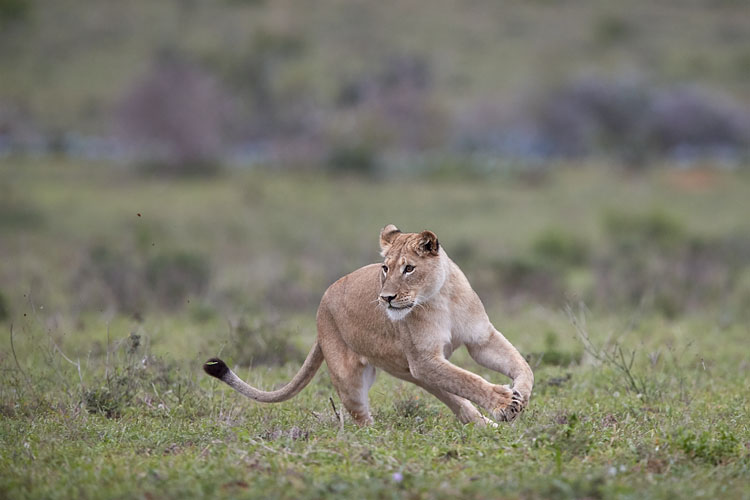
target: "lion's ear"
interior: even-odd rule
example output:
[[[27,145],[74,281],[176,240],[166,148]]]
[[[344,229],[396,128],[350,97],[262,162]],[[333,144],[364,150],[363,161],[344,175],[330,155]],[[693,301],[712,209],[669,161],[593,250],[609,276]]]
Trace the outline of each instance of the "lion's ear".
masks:
[[[439,252],[439,242],[437,236],[431,231],[426,230],[420,233],[420,238],[419,242],[417,246],[417,250],[420,255],[432,255],[436,256]]]
[[[385,255],[395,239],[401,232],[395,225],[389,224],[381,230],[380,239],[381,255],[385,257]]]

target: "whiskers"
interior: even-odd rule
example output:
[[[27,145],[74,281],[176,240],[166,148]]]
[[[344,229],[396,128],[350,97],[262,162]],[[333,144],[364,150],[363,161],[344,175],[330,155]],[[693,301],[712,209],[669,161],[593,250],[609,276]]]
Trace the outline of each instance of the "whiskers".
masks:
[[[415,310],[418,307],[422,309],[423,311],[427,311],[427,307],[423,304],[417,301],[415,301],[412,306]]]

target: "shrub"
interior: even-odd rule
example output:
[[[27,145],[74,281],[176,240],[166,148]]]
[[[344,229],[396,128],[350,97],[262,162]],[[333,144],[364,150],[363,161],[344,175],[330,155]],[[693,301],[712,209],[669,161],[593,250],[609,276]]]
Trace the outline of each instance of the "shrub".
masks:
[[[0,290],[0,322],[4,321],[9,318],[10,314],[9,307],[5,296]]]
[[[145,268],[145,277],[158,303],[164,308],[171,309],[184,305],[188,296],[203,293],[207,288],[210,277],[210,266],[206,257],[200,255],[182,251],[170,253],[163,253],[149,259]]]
[[[118,127],[124,140],[136,150],[136,156],[147,169],[159,173],[188,175],[193,174],[212,174],[217,172],[223,148],[222,135],[229,122],[229,97],[216,79],[204,69],[180,57],[169,54],[156,61],[146,76],[134,84],[121,103],[118,115]]]
[[[284,325],[277,321],[257,320],[250,323],[242,320],[233,329],[231,337],[232,350],[234,361],[242,366],[275,365],[283,365],[290,362],[299,363],[304,362],[305,354],[293,344],[290,337],[295,333]]]
[[[628,20],[618,16],[604,16],[596,20],[594,27],[594,38],[597,43],[607,46],[613,45],[627,40],[633,35],[633,26]]]
[[[365,153],[369,160],[358,163],[368,169],[375,164],[368,158],[374,158],[374,151],[405,153],[423,152],[442,145],[445,133],[445,121],[442,107],[434,98],[432,93],[433,81],[432,69],[429,60],[419,55],[402,55],[386,58],[376,71],[345,82],[341,86],[337,102],[336,119],[332,120],[328,132],[334,145],[333,151],[342,149],[344,160],[352,159],[351,153],[358,155]],[[336,144],[354,144],[355,151],[346,151],[350,148],[339,148]]]
[[[549,265],[533,258],[523,257],[513,257],[495,261],[493,267],[496,282],[500,285],[501,289],[506,296],[513,297],[531,296],[535,299],[550,302],[559,302],[564,294],[563,278],[560,272]]]
[[[596,155],[614,156],[628,166],[641,166],[656,158],[667,158],[690,162],[705,158],[737,162],[750,154],[750,109],[725,95],[694,86],[679,86],[659,88],[637,79],[612,79],[597,77],[575,79],[559,87],[537,92],[522,100],[515,107],[503,109],[494,102],[484,103],[462,120],[458,118],[456,136],[459,147],[473,151],[483,151],[530,160],[565,157],[582,157]],[[607,32],[615,33],[626,26],[607,22],[604,26]]]
[[[612,211],[605,214],[603,221],[605,235],[610,243],[618,250],[629,251],[643,250],[645,248],[651,248],[662,251],[675,250],[684,246],[687,241],[686,230],[677,219],[662,211],[655,210],[647,213],[633,214]]]
[[[569,366],[580,362],[582,355],[580,351],[574,352],[562,350],[559,348],[558,335],[553,331],[548,331],[545,337],[545,348],[543,352],[533,357],[538,359],[540,363],[547,365],[562,366]]]
[[[743,237],[713,238],[700,238],[689,234],[678,221],[659,211],[639,215],[609,214],[604,221],[607,244],[597,257],[594,270],[596,299],[603,305],[616,306],[649,306],[670,317],[689,309],[705,307],[709,304],[722,304],[736,295],[733,290],[739,291],[742,275],[740,271],[750,263],[750,243]]]
[[[30,13],[32,6],[31,0],[0,0],[0,27],[2,24],[25,19]]]
[[[326,164],[331,171],[335,173],[350,173],[371,176],[376,172],[378,163],[377,155],[371,147],[363,144],[357,145],[344,145],[331,148]]]
[[[196,386],[194,379],[187,377],[172,363],[168,363],[150,354],[140,334],[132,333],[127,337],[107,348],[107,364],[104,375],[97,375],[98,385],[87,388],[82,384],[81,400],[88,413],[101,414],[109,418],[119,418],[126,409],[136,406],[166,409],[171,406],[181,405]]]
[[[750,143],[750,110],[725,96],[715,94],[696,87],[678,87],[654,92],[650,106],[649,127],[654,149],[661,153],[687,160],[700,155],[717,156],[747,154]]]
[[[123,313],[140,316],[147,308],[147,303],[166,309],[175,309],[186,304],[188,296],[202,294],[208,287],[211,275],[209,262],[204,256],[183,251],[162,252],[146,260],[136,252],[118,251],[102,245],[94,245],[79,265],[72,278],[72,287],[76,292],[77,306],[85,310],[102,309],[113,306]]]
[[[0,187],[0,229],[9,230],[27,230],[36,228],[44,223],[44,219],[43,214],[25,198],[21,191],[14,187],[12,183],[7,183]]]
[[[537,256],[539,260],[545,261],[559,268],[564,268],[580,266],[587,262],[588,258],[588,249],[586,243],[571,234],[557,230],[551,229],[540,234],[532,244],[532,252]]]
[[[141,313],[147,300],[147,290],[143,282],[140,268],[135,260],[125,253],[100,245],[94,245],[90,249],[74,274],[72,281],[72,287],[76,292],[77,306],[86,309],[103,309],[109,306],[114,306],[120,311],[127,314]]]

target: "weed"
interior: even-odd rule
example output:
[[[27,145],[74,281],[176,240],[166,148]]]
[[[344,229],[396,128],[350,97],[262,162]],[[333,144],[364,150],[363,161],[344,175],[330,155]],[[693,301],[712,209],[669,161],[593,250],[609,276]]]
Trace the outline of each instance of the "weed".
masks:
[[[625,348],[616,340],[607,345],[596,345],[592,340],[587,329],[585,314],[582,306],[577,315],[569,305],[566,309],[569,318],[575,329],[579,339],[582,343],[584,351],[600,363],[613,369],[620,375],[626,389],[630,390],[645,397],[651,397],[655,396],[656,387],[653,386],[648,376],[633,368],[636,355],[636,349],[629,350]]]
[[[690,458],[714,465],[719,465],[737,456],[739,451],[739,441],[736,436],[729,431],[726,427],[721,427],[712,431],[705,430],[699,433],[692,429],[681,428],[675,435],[672,440],[674,444],[686,454]]]
[[[423,416],[425,407],[424,406],[424,402],[415,396],[408,396],[394,401],[394,409],[397,416],[406,419],[413,418],[419,416]]]

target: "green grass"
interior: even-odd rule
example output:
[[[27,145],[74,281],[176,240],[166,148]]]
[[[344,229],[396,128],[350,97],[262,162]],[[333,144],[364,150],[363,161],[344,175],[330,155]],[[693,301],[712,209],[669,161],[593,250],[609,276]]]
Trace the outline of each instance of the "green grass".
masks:
[[[0,167],[4,195],[0,204],[0,287],[7,309],[0,346],[0,497],[6,498],[321,498],[584,498],[748,498],[750,431],[747,416],[747,322],[718,300],[669,317],[646,305],[640,309],[580,308],[571,297],[572,311],[528,297],[523,300],[496,294],[484,277],[497,255],[520,256],[551,229],[578,236],[594,252],[607,242],[602,220],[612,210],[635,215],[651,209],[671,214],[690,233],[707,238],[746,233],[750,223],[745,215],[750,179],[743,173],[713,173],[710,182],[694,191],[659,169],[642,177],[624,177],[598,165],[558,171],[542,185],[530,186],[511,176],[465,182],[409,179],[380,182],[260,173],[231,173],[211,180],[163,181],[141,179],[103,165],[5,161]],[[324,367],[309,386],[292,401],[274,405],[254,404],[201,372],[202,361],[219,353],[250,384],[269,389],[288,381],[300,366],[299,359],[268,365],[239,348],[246,334],[260,352],[267,344],[296,357],[314,342],[314,304],[331,280],[377,258],[378,229],[391,221],[406,230],[433,229],[479,288],[493,322],[531,360],[537,383],[528,409],[515,423],[490,430],[460,425],[444,405],[418,388],[381,373],[370,394],[376,424],[363,430],[335,416],[342,409]],[[103,287],[103,301],[82,300],[89,279],[76,281],[93,245],[104,245],[135,271],[160,252],[187,251],[207,257],[211,272],[210,286],[174,310],[147,302],[136,315],[119,312]],[[503,376],[480,368],[461,349],[452,360],[495,382],[506,383]],[[570,286],[591,279],[586,264],[574,271]],[[619,350],[630,367],[606,356]],[[16,224],[18,213],[36,215]],[[149,297],[155,292],[146,287],[135,290]]]
[[[3,356],[0,487],[9,498],[69,498],[185,496],[316,498],[325,495],[344,498],[405,496],[419,498],[462,496],[479,498],[616,497],[743,497],[749,467],[745,356],[740,353],[748,332],[742,327],[712,332],[699,317],[673,322],[646,320],[626,336],[625,345],[636,350],[634,374],[646,378],[647,394],[635,394],[617,369],[584,358],[580,364],[535,366],[537,385],[528,411],[515,423],[490,430],[460,425],[438,401],[414,387],[382,374],[371,392],[376,425],[361,430],[347,420],[341,429],[331,407],[330,398],[341,408],[324,369],[300,395],[290,402],[266,406],[250,402],[200,372],[200,362],[215,344],[192,325],[158,320],[138,326],[152,349],[170,362],[141,364],[147,350],[141,347],[128,359],[126,338],[119,337],[136,325],[110,326],[111,346],[109,369],[99,345],[106,345],[106,325],[95,321],[74,336],[87,341],[90,349],[68,348],[66,355],[82,365],[82,382],[76,368],[49,349],[44,334],[30,320],[15,333],[25,376],[18,373],[10,356]],[[132,396],[112,419],[87,407],[83,393],[106,385],[105,371],[129,373]],[[255,385],[268,388],[288,380],[299,364],[239,370],[241,375]],[[537,344],[533,313],[529,319],[516,320],[507,335],[524,351]],[[546,319],[562,332],[557,350],[581,351],[566,315],[549,313]],[[608,331],[607,321],[590,321],[591,336],[599,343]],[[455,361],[499,382],[503,377],[475,367],[461,351]],[[193,346],[173,347],[172,340],[185,335]]]

